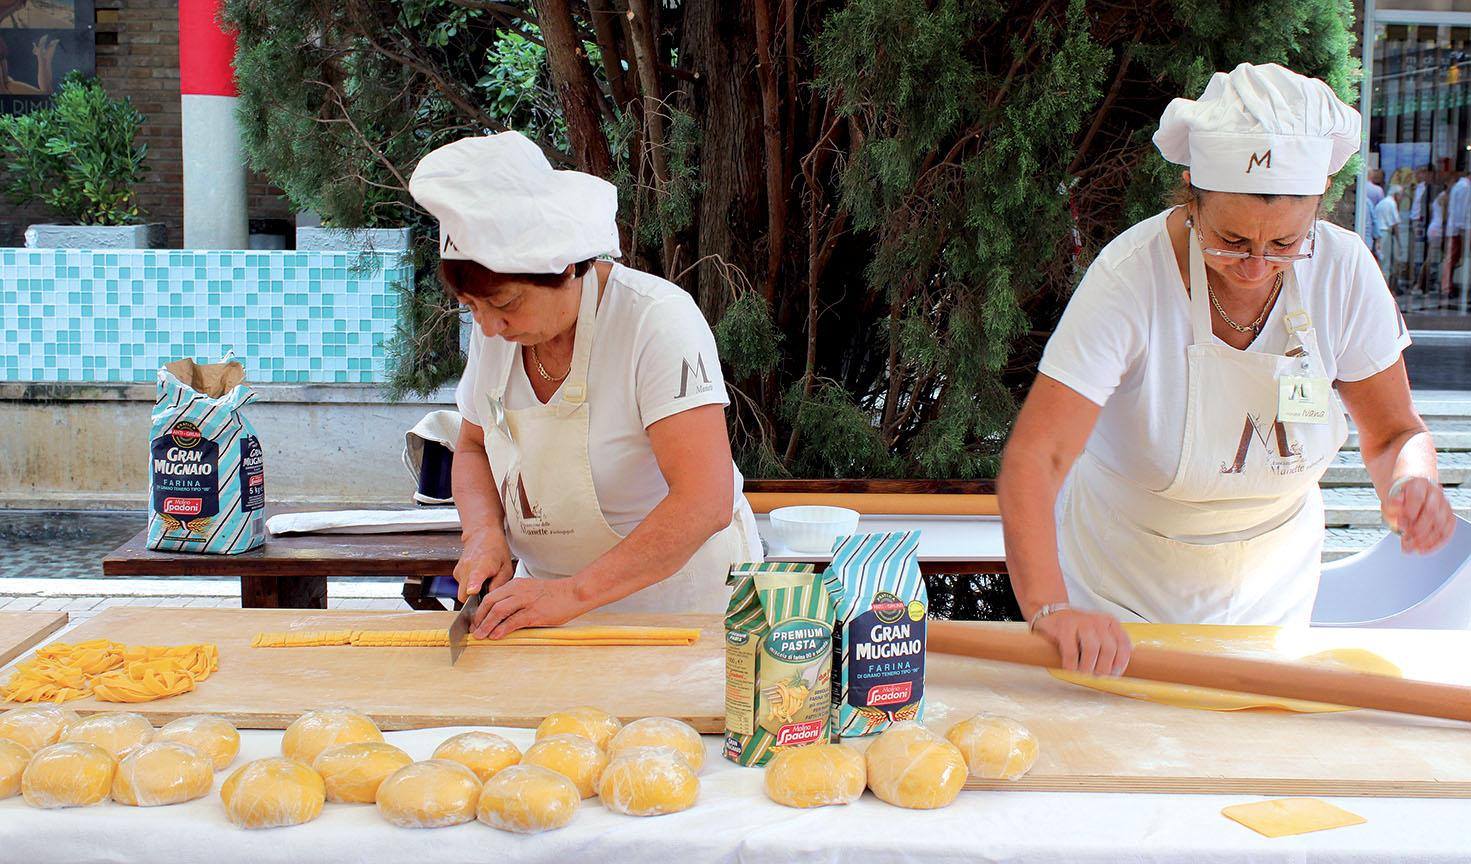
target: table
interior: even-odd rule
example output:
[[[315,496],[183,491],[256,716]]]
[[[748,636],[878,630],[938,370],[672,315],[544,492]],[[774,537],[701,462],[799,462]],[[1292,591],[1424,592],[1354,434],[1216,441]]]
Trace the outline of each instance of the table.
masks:
[[[909,515],[865,515],[860,516],[858,530],[861,534],[917,530],[921,532],[918,553],[921,573],[986,573],[1005,574],[1007,570],[1000,517],[991,516]],[[795,552],[778,545],[770,539],[768,514],[758,514],[756,518],[759,531],[768,543],[767,560],[824,564],[832,560],[831,553],[815,553]]]
[[[215,789],[206,798],[170,807],[132,808],[107,802],[84,809],[44,811],[27,807],[19,797],[0,801],[0,859],[35,864],[114,864],[118,862],[253,864],[304,861],[413,861],[417,864],[467,864],[505,860],[554,864],[569,861],[787,862],[797,860],[890,864],[924,861],[1060,862],[1375,862],[1393,860],[1465,862],[1471,801],[1446,799],[1336,798],[1329,800],[1368,819],[1367,824],[1287,838],[1266,839],[1219,815],[1223,806],[1259,799],[1248,795],[1131,795],[1094,793],[964,792],[949,809],[909,812],[883,804],[868,793],[854,805],[808,810],[787,809],[765,799],[760,769],[742,768],[720,758],[718,738],[706,735],[707,760],[698,804],[687,812],[648,819],[621,816],[589,798],[568,828],[523,838],[474,823],[439,829],[399,829],[381,820],[372,806],[328,804],[317,821],[286,829],[246,832],[227,822],[217,792],[228,771],[217,774]],[[388,732],[385,738],[417,759],[429,758],[436,744],[465,727]],[[279,753],[280,732],[244,731],[239,763]],[[531,729],[495,729],[523,748],[532,743]]]

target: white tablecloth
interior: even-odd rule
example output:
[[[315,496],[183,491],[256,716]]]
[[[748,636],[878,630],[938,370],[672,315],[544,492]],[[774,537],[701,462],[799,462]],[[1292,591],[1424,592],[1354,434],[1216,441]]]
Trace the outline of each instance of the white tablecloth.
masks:
[[[641,819],[612,813],[590,798],[567,828],[535,836],[514,836],[475,822],[442,829],[399,829],[381,820],[372,806],[328,804],[317,821],[290,828],[256,831],[238,830],[226,820],[216,790],[196,802],[168,807],[134,808],[106,802],[92,807],[50,811],[31,809],[18,797],[0,801],[0,864],[116,862],[256,864],[275,862],[411,862],[417,864],[502,862],[681,864],[688,862],[979,862],[1294,862],[1467,861],[1471,853],[1471,800],[1331,799],[1368,820],[1367,824],[1287,838],[1266,839],[1220,815],[1222,806],[1256,799],[1246,796],[963,792],[956,804],[938,811],[907,811],[886,805],[867,795],[855,805],[796,811],[776,805],[763,796],[761,770],[736,767],[719,756],[717,737],[706,736],[708,755],[698,804],[684,813]],[[387,733],[387,739],[417,758],[428,758],[438,743],[461,728]],[[280,732],[245,731],[240,763],[278,753]],[[531,742],[530,730],[497,730],[525,748]]]

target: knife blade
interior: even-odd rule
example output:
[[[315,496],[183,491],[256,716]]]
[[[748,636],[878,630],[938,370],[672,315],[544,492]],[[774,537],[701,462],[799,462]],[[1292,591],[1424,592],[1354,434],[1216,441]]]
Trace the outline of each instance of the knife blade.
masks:
[[[488,586],[488,582],[476,593],[469,596],[451,624],[448,631],[451,667],[455,664],[466,646],[469,634],[473,625],[474,617]]]

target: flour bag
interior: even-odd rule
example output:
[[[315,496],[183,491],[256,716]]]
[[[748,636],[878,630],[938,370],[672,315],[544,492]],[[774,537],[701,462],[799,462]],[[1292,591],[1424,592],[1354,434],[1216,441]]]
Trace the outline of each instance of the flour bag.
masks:
[[[157,398],[152,414],[148,548],[162,551],[237,554],[260,546],[265,540],[265,494],[262,446],[242,411],[256,396],[244,383],[244,367],[228,355],[218,364],[198,364],[190,358],[167,363],[158,373]]]

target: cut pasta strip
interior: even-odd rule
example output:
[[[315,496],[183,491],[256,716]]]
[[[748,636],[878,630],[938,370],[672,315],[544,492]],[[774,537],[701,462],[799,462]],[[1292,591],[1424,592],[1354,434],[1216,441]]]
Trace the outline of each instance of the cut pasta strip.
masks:
[[[679,628],[620,626],[525,628],[498,640],[470,638],[466,647],[577,646],[688,646],[699,640],[700,630],[693,628]],[[290,632],[265,632],[256,634],[251,646],[261,648],[343,646],[368,647],[447,647],[449,634],[444,630],[426,629],[422,630],[377,630]]]

